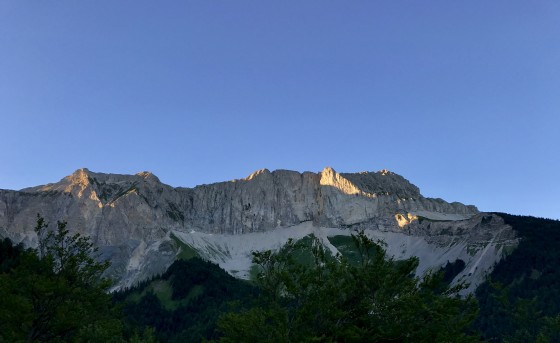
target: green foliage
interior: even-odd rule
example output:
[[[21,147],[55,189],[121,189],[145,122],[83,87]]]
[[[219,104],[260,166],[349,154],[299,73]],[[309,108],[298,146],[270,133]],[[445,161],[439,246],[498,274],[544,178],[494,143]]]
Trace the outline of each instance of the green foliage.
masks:
[[[109,265],[105,262],[97,262],[95,258],[96,251],[89,239],[78,234],[70,236],[65,222],[58,222],[56,230],[50,232],[43,218],[38,216],[36,230],[39,241],[39,251],[29,249],[25,250],[20,246],[9,248],[9,242],[4,241],[2,245],[0,277],[0,342],[124,342],[123,328],[119,313],[112,305],[111,298],[106,292],[110,282],[100,276]],[[140,340],[153,338],[148,331],[146,335],[136,336]]]
[[[47,230],[48,226],[42,217],[38,216],[37,223],[35,229],[39,242],[38,253],[39,257],[55,275],[65,279],[75,286],[83,286],[94,287],[106,290],[111,285],[110,281],[101,277],[102,274],[110,265],[109,261],[99,262],[96,259],[97,248],[94,248],[93,244],[88,237],[84,237],[77,233],[70,237],[66,222],[57,222],[57,226],[56,230],[52,231]]]
[[[0,273],[4,273],[8,272],[19,264],[21,255],[24,251],[23,245],[21,244],[14,246],[11,241],[7,238],[0,241]]]
[[[443,282],[447,284],[450,284],[455,277],[462,271],[464,270],[465,266],[465,262],[460,259],[455,260],[457,261],[452,262],[448,262],[445,266],[441,268],[441,272],[443,273]]]
[[[524,216],[517,216],[499,213],[501,217],[516,230],[520,238],[519,246],[510,254],[496,265],[492,272],[488,281],[477,288],[476,296],[480,305],[480,314],[475,323],[475,328],[481,331],[485,339],[491,342],[499,342],[503,341],[514,342],[560,342],[560,330],[557,324],[560,313],[560,257],[560,221]]]
[[[218,342],[387,342],[391,341],[408,342],[473,342],[478,340],[468,335],[466,329],[477,314],[476,302],[470,297],[463,299],[456,296],[461,287],[441,289],[442,275],[432,274],[420,279],[413,275],[419,261],[414,258],[402,261],[396,261],[387,257],[384,249],[361,232],[351,238],[358,254],[350,261],[343,255],[330,256],[320,244],[312,244],[313,263],[301,263],[295,257],[301,252],[302,246],[291,241],[278,253],[267,251],[253,253],[253,261],[259,268],[257,283],[262,291],[258,301],[251,308],[228,313],[220,318],[219,327],[223,335]]]
[[[328,237],[329,242],[351,263],[358,263],[361,257],[355,246],[353,238],[350,236],[338,235],[336,236]]]
[[[229,309],[228,303],[237,299],[238,304],[249,303],[256,291],[249,283],[234,278],[215,264],[205,261],[197,257],[186,260],[176,260],[163,275],[154,278],[131,289],[113,294],[114,300],[122,305],[126,318],[126,325],[129,330],[137,330],[147,326],[155,328],[155,333],[158,339],[163,342],[198,342],[216,337],[216,325],[218,317]]]
[[[175,243],[179,246],[180,250],[180,252],[177,258],[185,260],[187,260],[192,258],[198,256],[198,255],[197,251],[190,246],[186,244],[179,239],[173,234],[171,234],[171,237]]]

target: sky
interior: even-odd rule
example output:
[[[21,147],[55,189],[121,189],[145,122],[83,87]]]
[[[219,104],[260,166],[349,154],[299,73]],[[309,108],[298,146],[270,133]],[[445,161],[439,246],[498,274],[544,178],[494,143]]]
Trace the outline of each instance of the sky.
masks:
[[[424,196],[476,205],[481,211],[495,211],[560,219],[560,1],[373,1],[291,1],[234,1],[200,0],[162,1],[0,0],[0,189],[15,189],[55,182],[82,166],[96,172],[131,174],[150,170],[166,184],[186,187],[241,178],[261,168],[318,172],[328,165],[340,172],[392,170],[418,186]]]

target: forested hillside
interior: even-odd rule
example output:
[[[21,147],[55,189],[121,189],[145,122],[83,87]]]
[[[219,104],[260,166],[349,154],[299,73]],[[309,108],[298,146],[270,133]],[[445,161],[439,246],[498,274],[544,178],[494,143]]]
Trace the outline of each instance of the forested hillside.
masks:
[[[230,309],[230,302],[249,303],[251,298],[257,293],[257,289],[246,281],[240,280],[233,277],[216,265],[196,257],[185,260],[178,260],[171,265],[167,272],[160,276],[147,281],[131,289],[114,294],[114,301],[122,304],[125,321],[129,328],[140,329],[147,327],[155,328],[157,338],[162,342],[199,342],[204,338],[208,339],[216,338],[216,327],[219,316]]]
[[[480,308],[480,313],[475,326],[481,331],[484,338],[491,342],[500,342],[506,340],[514,342],[533,342],[539,339],[543,342],[560,342],[560,221],[526,216],[519,216],[497,213],[506,220],[507,224],[511,225],[521,238],[519,246],[508,256],[496,265],[488,280],[477,289],[476,295]]]
[[[442,341],[477,342],[477,334],[468,328],[477,311],[476,303],[472,298],[462,299],[456,295],[460,288],[449,289],[446,283],[465,265],[460,261],[450,263],[438,273],[421,278],[413,277],[419,261],[415,258],[398,261],[389,258],[382,246],[360,233],[351,237],[335,237],[333,244],[345,247],[343,255],[333,256],[321,245],[316,237],[310,235],[299,241],[291,241],[278,252],[266,251],[254,253],[255,270],[253,282],[254,286],[233,278],[218,267],[195,257],[185,261],[178,261],[162,276],[146,282],[133,289],[115,295],[115,301],[123,302],[128,326],[140,329],[147,325],[155,328],[157,336],[162,342],[198,342],[204,338],[221,342],[235,342],[370,341],[374,342],[389,341],[420,342],[438,340]],[[235,305],[226,306],[225,301],[237,300]]]
[[[548,342],[560,342],[560,271],[557,267],[560,263],[560,221],[524,216],[520,216],[498,213],[510,225],[515,229],[520,238],[519,246],[498,263],[486,282],[477,289],[476,296],[480,309],[479,314],[472,326],[472,332],[477,332],[483,340],[493,342],[531,342],[535,341]],[[448,282],[465,265],[459,260],[448,264],[443,270],[444,281]],[[211,330],[206,330],[208,338],[215,337],[215,332],[210,335]],[[201,264],[199,259],[189,262],[193,264]]]
[[[51,232],[39,218],[36,229],[41,239],[39,249],[31,250],[5,239],[0,242],[0,342],[27,340],[42,342],[74,342],[95,339],[137,342],[199,342],[205,340],[232,342],[237,339],[280,340],[296,341],[309,338],[320,341],[369,338],[372,342],[398,338],[406,342],[426,341],[439,332],[451,333],[455,341],[524,342],[560,342],[560,251],[560,221],[498,213],[520,236],[519,246],[497,264],[485,283],[476,290],[479,311],[476,317],[476,303],[458,299],[446,284],[465,267],[462,260],[452,261],[436,273],[423,280],[412,277],[417,264],[415,259],[400,261],[387,260],[383,247],[361,236],[331,238],[331,243],[343,250],[343,255],[334,258],[311,236],[297,242],[291,242],[280,252],[254,252],[256,265],[252,282],[236,279],[214,264],[203,260],[185,246],[179,257],[164,274],[146,281],[131,289],[113,294],[111,302],[106,292],[110,283],[99,277],[108,264],[93,261],[95,250],[89,240],[78,235],[70,236],[62,222]],[[416,316],[431,324],[419,326],[409,325]],[[373,312],[379,317],[371,321]]]

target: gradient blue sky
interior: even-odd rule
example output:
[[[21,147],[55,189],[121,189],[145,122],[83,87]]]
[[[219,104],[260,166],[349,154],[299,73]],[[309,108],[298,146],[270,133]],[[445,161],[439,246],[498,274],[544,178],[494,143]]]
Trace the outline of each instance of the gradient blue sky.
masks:
[[[328,165],[341,172],[388,169],[406,177],[427,196],[477,205],[481,210],[560,218],[560,1],[205,1],[59,1],[0,1],[0,188],[15,189],[57,181],[82,166],[98,172],[133,173],[148,169],[172,186],[190,186],[244,177],[259,168],[319,171]]]

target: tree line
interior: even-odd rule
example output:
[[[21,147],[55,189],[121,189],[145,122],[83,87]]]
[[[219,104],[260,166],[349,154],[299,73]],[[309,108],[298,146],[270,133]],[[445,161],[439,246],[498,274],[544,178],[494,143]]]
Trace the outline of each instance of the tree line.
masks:
[[[415,276],[418,259],[395,260],[387,256],[383,243],[372,240],[360,231],[350,237],[352,248],[347,254],[331,255],[314,237],[300,242],[289,241],[281,250],[254,252],[255,276],[251,282],[234,278],[216,265],[196,257],[177,261],[164,273],[127,290],[109,294],[110,280],[102,277],[109,264],[100,260],[96,249],[88,238],[77,234],[71,235],[65,222],[58,222],[52,230],[39,215],[35,229],[39,243],[37,249],[27,249],[6,239],[0,241],[0,342],[281,342],[533,342],[560,342],[560,272],[559,268],[560,221],[500,214],[520,235],[520,246],[497,264],[486,282],[481,285],[474,296],[459,297],[458,293],[465,285],[449,286],[450,281],[465,266],[463,261],[450,262],[440,270],[420,277]]]

